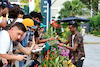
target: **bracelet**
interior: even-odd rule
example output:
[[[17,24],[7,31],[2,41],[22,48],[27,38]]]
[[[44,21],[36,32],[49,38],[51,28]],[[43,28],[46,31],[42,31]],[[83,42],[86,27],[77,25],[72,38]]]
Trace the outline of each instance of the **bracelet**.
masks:
[[[1,16],[6,17],[6,14],[3,14],[5,15],[3,15]]]
[[[66,47],[66,44],[64,44],[64,47]]]

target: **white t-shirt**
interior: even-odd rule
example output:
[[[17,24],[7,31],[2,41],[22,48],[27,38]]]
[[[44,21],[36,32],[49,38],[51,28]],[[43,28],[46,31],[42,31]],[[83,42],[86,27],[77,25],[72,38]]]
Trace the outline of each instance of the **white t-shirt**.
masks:
[[[1,18],[0,20],[0,24],[2,22]]]
[[[14,19],[12,18],[8,18],[7,20],[7,24],[11,24],[12,23]],[[14,23],[18,22],[22,22],[24,20],[21,18],[17,18],[15,22]]]
[[[8,54],[6,53],[12,52],[13,46],[13,42],[10,38],[9,34],[6,30],[2,30],[1,32],[0,30],[0,54]]]
[[[72,47],[74,47],[74,39],[75,35],[76,34],[72,35]]]
[[[21,18],[16,18],[18,19],[14,22],[21,22],[22,24],[23,19]]]
[[[2,22],[1,18],[0,20],[0,24]],[[0,32],[2,29],[2,27],[0,27]]]

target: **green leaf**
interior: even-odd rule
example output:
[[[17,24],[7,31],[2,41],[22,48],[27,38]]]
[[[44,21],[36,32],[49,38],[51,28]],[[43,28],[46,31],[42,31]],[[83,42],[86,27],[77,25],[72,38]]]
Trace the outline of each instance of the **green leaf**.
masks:
[[[63,67],[62,64],[59,64],[59,67]]]
[[[59,56],[58,56],[55,61],[56,65],[57,64],[59,60]]]
[[[56,67],[56,63],[55,65],[54,61],[51,60],[50,63],[54,66],[52,67]]]

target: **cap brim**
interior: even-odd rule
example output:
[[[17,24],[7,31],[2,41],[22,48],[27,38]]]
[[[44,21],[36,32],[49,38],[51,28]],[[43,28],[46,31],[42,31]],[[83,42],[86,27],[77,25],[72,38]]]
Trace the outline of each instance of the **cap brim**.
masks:
[[[14,6],[13,5],[9,5],[8,8],[14,8]]]
[[[30,26],[30,28],[35,29],[38,27],[36,26]]]
[[[46,25],[43,25],[43,27],[46,27]]]
[[[42,23],[40,23],[40,27],[43,28],[41,27],[45,27],[47,26]]]
[[[11,3],[7,0],[3,0],[2,2],[2,6],[10,8],[14,8],[13,4],[12,6]]]

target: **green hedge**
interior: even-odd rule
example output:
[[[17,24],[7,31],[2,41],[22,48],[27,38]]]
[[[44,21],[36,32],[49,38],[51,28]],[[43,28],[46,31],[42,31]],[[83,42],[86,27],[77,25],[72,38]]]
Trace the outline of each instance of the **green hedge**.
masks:
[[[100,34],[100,14],[99,14],[95,16],[93,16],[92,18],[88,18],[90,19],[90,33],[96,36],[99,36]]]

